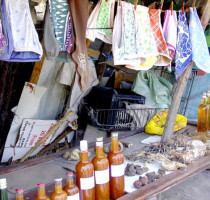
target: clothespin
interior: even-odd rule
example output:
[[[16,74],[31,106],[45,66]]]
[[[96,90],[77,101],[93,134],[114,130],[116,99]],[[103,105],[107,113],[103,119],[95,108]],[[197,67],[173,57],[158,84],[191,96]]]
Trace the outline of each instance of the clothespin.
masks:
[[[163,6],[164,0],[161,0],[159,7],[160,10],[162,10]]]
[[[193,10],[193,12],[195,8],[196,0],[193,0],[192,4]]]
[[[158,3],[154,2],[147,7],[150,9],[156,9],[156,4]]]
[[[184,1],[181,8],[182,12],[182,14],[184,14],[184,10],[185,4]]]
[[[134,3],[134,9],[136,10],[138,2],[138,0],[135,0]]]
[[[173,0],[170,5],[171,15],[173,14]]]

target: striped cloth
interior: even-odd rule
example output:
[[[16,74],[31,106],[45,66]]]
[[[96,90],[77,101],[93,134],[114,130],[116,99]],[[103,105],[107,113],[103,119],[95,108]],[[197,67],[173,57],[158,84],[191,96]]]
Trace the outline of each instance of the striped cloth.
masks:
[[[150,9],[149,13],[150,17],[151,26],[153,31],[153,33],[155,37],[157,47],[159,55],[157,62],[154,64],[157,66],[165,66],[169,65],[171,61],[171,57],[170,57],[168,48],[165,40],[163,36],[161,23],[160,18],[160,10],[154,9]]]

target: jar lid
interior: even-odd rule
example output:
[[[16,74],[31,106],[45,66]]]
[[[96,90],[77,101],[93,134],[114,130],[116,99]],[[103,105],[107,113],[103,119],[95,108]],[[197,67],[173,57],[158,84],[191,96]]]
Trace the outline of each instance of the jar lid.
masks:
[[[118,137],[118,132],[112,132],[112,137]]]
[[[55,179],[53,180],[55,181],[62,181],[62,178],[57,178]]]
[[[45,183],[38,183],[37,186],[40,187],[44,187],[45,185]]]
[[[96,140],[98,142],[103,142],[103,137],[97,137]]]
[[[66,176],[74,176],[74,173],[73,172],[70,172],[66,173]]]
[[[14,190],[18,193],[20,193],[24,192],[24,189],[23,188],[21,188]]]
[[[87,151],[88,147],[87,140],[81,140],[80,143],[80,150],[83,151]]]

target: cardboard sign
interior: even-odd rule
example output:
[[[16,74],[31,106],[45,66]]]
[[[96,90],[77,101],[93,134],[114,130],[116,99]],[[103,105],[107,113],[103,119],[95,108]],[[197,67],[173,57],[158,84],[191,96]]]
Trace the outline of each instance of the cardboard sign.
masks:
[[[22,125],[20,129],[19,138],[16,144],[16,147],[22,148],[23,147],[34,147],[37,142],[55,125],[57,121],[55,120],[40,120],[28,119],[24,119]],[[52,142],[51,139],[53,138],[54,134],[53,134],[50,136],[43,142],[41,146],[44,146]]]

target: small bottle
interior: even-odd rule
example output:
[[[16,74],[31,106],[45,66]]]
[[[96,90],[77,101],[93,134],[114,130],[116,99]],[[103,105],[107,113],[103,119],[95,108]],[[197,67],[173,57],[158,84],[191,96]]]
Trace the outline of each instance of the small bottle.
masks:
[[[45,184],[43,183],[39,183],[37,184],[38,190],[38,194],[35,200],[50,200],[50,199],[47,195],[46,197]]]
[[[0,179],[0,199],[3,200],[8,200],[7,185],[6,179],[5,178],[1,178],[3,179]]]
[[[66,183],[66,187],[65,185],[64,190],[67,194],[68,199],[71,200],[78,200],[80,199],[79,195],[79,191],[78,187],[74,184],[73,176],[75,175],[72,173],[66,173],[67,178]]]
[[[117,199],[121,197],[125,194],[124,189],[125,188],[124,183],[124,157],[122,153],[122,152],[119,151],[118,138],[118,133],[114,132],[112,134],[111,148],[111,152],[108,155],[109,164],[110,170],[110,198],[113,199]]]
[[[88,154],[88,149],[87,142],[86,140],[82,140],[81,142],[80,140],[80,161],[77,163],[76,168],[76,182],[80,190],[80,200],[95,200],[95,189],[94,172],[94,168],[93,164],[89,161]]]
[[[62,189],[62,178],[57,178],[59,179],[55,179],[55,189],[53,193],[51,195],[51,200],[67,200],[67,196],[66,192]]]
[[[108,200],[110,199],[109,188],[109,163],[108,159],[104,156],[103,145],[103,137],[101,137],[96,139],[96,155],[92,160],[93,166],[94,164],[95,178],[95,184],[96,200]]]
[[[198,115],[197,128],[197,132],[202,133],[206,133],[207,131],[207,107],[206,102],[207,98],[206,93],[203,93],[202,96],[201,104],[199,105],[198,110]]]
[[[207,91],[207,135],[209,138],[210,134],[210,91]]]
[[[24,195],[23,194],[24,190],[22,187],[21,189],[17,189],[15,190],[16,192],[16,200],[24,200]]]

